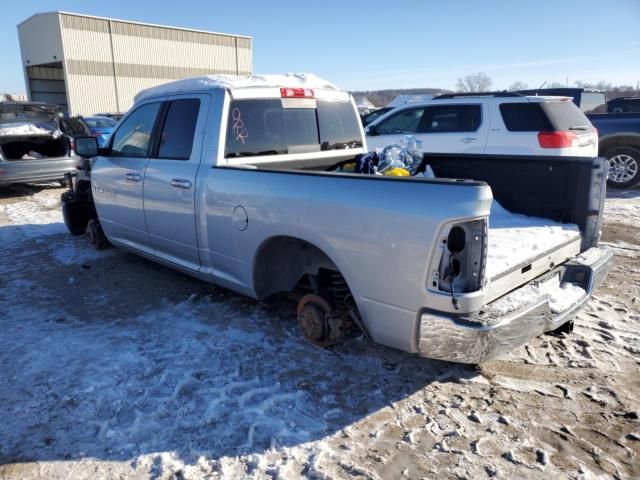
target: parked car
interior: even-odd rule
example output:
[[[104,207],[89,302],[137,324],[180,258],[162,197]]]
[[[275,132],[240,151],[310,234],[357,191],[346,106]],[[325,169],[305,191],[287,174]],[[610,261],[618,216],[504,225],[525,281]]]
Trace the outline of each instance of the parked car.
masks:
[[[640,96],[634,96],[632,97],[621,97],[610,100],[607,103],[607,113],[640,113]]]
[[[363,127],[368,125],[386,113],[394,109],[396,107],[384,107],[369,112],[361,115],[361,120]]]
[[[62,198],[63,215],[71,234],[85,233],[97,248],[108,242],[207,281],[257,299],[281,292],[296,292],[298,321],[306,339],[324,346],[340,341],[352,322],[376,342],[432,358],[471,363],[486,361],[544,332],[569,326],[573,315],[586,302],[611,265],[611,251],[597,246],[604,203],[606,161],[591,157],[426,154],[418,171],[433,170],[439,178],[382,176],[340,172],[340,168],[362,158],[366,145],[356,108],[351,96],[314,77],[288,75],[252,78],[214,76],[183,80],[142,91],[103,149],[92,136],[77,140],[78,152],[91,161]],[[457,110],[452,110],[432,121],[457,121]],[[505,209],[534,217],[523,224],[522,215],[508,214]],[[453,109],[473,100],[454,100]],[[547,112],[537,101],[535,111]]]
[[[609,163],[609,169],[608,184],[613,187],[628,188],[640,184],[640,112],[636,113],[609,113],[587,114],[589,121],[597,128],[599,136],[599,155],[607,159]]]
[[[575,104],[585,113],[592,112],[607,102],[606,93],[601,90],[582,88],[561,87],[559,88],[548,88],[521,90],[516,92],[526,96],[561,96],[570,97]]]
[[[112,119],[117,122],[124,116],[124,113],[97,113],[93,116],[102,117],[107,117]]]
[[[90,134],[88,127],[79,117],[68,118],[62,117],[62,109],[56,105],[37,102],[0,102],[0,185],[29,182],[39,182],[63,180],[65,173],[75,170],[81,163],[81,158],[74,154],[74,137]]]
[[[549,88],[537,90],[524,90],[517,92],[526,95],[565,95],[571,97],[574,103],[584,111],[592,124],[597,128],[599,136],[599,147],[598,154],[608,159],[610,165],[608,182],[610,186],[618,188],[628,188],[640,183],[640,97],[623,97],[606,101],[606,95],[604,91],[580,88]],[[603,115],[607,113],[624,115]]]
[[[92,117],[82,117],[89,127],[91,134],[98,139],[98,145],[102,147],[117,124],[117,123],[114,119],[107,117],[96,116]]]
[[[517,155],[576,156],[593,157],[597,156],[598,141],[597,132],[582,112],[566,97],[523,96],[515,93],[499,92],[478,94],[451,94],[441,95],[426,103],[397,108],[376,120],[365,129],[369,151],[400,142],[405,135],[411,135],[421,140],[425,151],[436,153],[483,153]]]

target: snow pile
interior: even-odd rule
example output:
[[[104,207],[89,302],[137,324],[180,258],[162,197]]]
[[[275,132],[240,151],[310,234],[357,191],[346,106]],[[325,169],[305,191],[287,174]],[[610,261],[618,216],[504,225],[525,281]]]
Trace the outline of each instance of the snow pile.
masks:
[[[553,290],[551,293],[549,302],[550,308],[553,313],[560,313],[565,311],[580,301],[586,295],[586,291],[576,285],[569,283],[565,283],[558,288]]]
[[[59,136],[60,132],[56,130],[52,131],[41,127],[31,122],[12,122],[14,123],[0,125],[0,136],[10,136],[33,135],[53,135],[54,138]]]
[[[576,285],[569,283],[560,284],[559,278],[541,285],[529,284],[509,294],[494,302],[489,306],[491,317],[505,315],[531,305],[546,297],[550,309],[552,313],[557,314],[561,313],[569,309],[585,297],[586,291],[582,288]]]
[[[232,89],[243,88],[268,87],[313,88],[317,89],[340,90],[333,84],[312,74],[298,73],[291,73],[284,75],[277,74],[244,76],[232,75],[216,75],[196,77],[179,80],[143,90],[134,97],[134,101],[137,102],[148,97],[173,94],[184,92],[202,91],[214,88]]]
[[[528,262],[540,255],[556,248],[573,239],[580,238],[580,232],[578,226],[574,224],[564,224],[547,219],[511,213],[505,209],[494,199],[491,209],[489,218],[488,251],[486,273],[486,277],[491,279],[520,265]]]

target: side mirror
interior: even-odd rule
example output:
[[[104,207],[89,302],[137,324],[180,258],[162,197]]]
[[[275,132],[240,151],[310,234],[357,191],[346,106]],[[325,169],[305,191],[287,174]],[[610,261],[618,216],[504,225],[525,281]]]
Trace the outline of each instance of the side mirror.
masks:
[[[375,126],[368,126],[365,130],[365,134],[368,135],[373,136],[378,135],[378,132]]]
[[[75,150],[78,155],[84,158],[94,157],[98,155],[98,145],[97,138],[93,137],[77,137],[75,140]]]

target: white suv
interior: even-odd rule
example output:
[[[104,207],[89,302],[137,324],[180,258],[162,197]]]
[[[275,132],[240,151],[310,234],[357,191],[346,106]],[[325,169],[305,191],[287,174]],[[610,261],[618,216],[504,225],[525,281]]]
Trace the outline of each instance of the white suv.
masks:
[[[401,141],[405,135],[412,135],[423,141],[423,151],[433,153],[473,153],[596,157],[598,153],[598,132],[579,108],[568,97],[528,96],[507,92],[497,93],[459,94],[442,95],[427,102],[394,109],[375,121],[365,129],[367,144],[370,151]]]

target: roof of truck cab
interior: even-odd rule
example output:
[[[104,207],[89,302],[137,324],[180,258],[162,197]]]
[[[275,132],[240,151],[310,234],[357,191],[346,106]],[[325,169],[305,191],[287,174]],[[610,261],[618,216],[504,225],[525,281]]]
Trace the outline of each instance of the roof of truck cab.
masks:
[[[293,88],[306,88],[323,90],[340,91],[334,84],[312,74],[296,73],[297,74],[273,75],[253,75],[249,76],[227,75],[214,75],[189,78],[160,85],[143,90],[136,95],[134,101],[138,102],[146,98],[179,94],[184,93],[204,92],[219,89],[233,90],[255,88],[278,88],[282,87]]]

